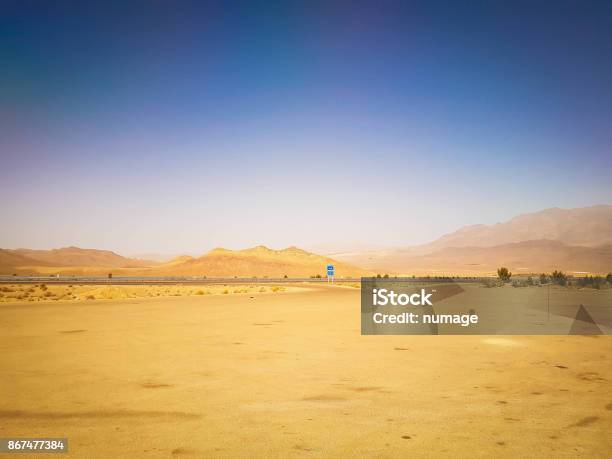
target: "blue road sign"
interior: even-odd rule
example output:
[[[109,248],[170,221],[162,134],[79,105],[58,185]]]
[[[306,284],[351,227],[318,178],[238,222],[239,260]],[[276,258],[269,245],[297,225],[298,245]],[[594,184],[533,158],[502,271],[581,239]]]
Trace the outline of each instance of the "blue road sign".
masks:
[[[330,264],[328,265],[327,266],[327,271],[334,271],[334,266]]]

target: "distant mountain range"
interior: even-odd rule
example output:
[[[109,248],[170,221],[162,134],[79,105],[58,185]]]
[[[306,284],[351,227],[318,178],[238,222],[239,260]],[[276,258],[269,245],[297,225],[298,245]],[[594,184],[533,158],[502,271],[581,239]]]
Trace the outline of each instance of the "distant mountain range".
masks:
[[[199,257],[183,256],[164,262],[124,257],[111,251],[72,247],[50,250],[0,249],[0,274],[48,274],[105,275],[111,272],[115,275],[135,276],[282,277],[307,277],[326,274],[326,264],[335,264],[337,276],[356,277],[378,273],[413,275],[428,275],[453,274],[474,275],[493,274],[499,266],[505,266],[515,273],[531,273],[548,272],[558,269],[573,273],[606,273],[612,270],[612,206],[601,205],[591,207],[572,209],[555,208],[518,216],[506,222],[490,225],[467,226],[425,245],[393,249],[336,254],[332,257],[319,255],[292,246],[278,251],[262,246],[241,250],[215,249]]]
[[[69,247],[60,249],[44,250],[20,249],[12,250],[0,249],[0,263],[5,260],[5,257],[13,257],[13,261],[19,261],[19,265],[25,265],[34,266],[38,265],[47,266],[93,266],[117,268],[131,268],[151,266],[156,264],[156,262],[141,259],[127,258],[107,250],[87,249],[83,249],[76,247]]]
[[[557,269],[573,272],[605,273],[612,270],[612,205],[599,205],[585,208],[567,209],[554,208],[515,217],[506,222],[489,225],[477,225],[467,226],[425,245],[371,252],[336,254],[335,258],[376,271],[386,270],[406,274],[439,274],[443,273],[472,274],[491,273],[503,265],[518,273],[548,272]]]
[[[422,247],[429,252],[439,249],[450,247],[489,247],[535,240],[543,240],[556,241],[571,246],[595,247],[612,244],[612,206],[606,205],[599,205],[590,207],[569,209],[552,208],[537,212],[517,216],[505,222],[492,225],[477,225],[467,226],[440,238]]]
[[[304,251],[296,247],[291,247],[281,250],[272,250],[262,245],[253,248],[235,251],[221,248],[215,249],[200,257],[181,256],[165,263],[123,257],[113,252],[73,247],[49,250],[36,250],[20,249],[14,250],[0,249],[0,274],[49,274],[72,275],[106,275],[110,273],[119,276],[177,276],[244,277],[307,277],[326,274],[326,265],[331,264],[335,265],[335,275],[341,277],[357,277],[373,273],[327,257]]]

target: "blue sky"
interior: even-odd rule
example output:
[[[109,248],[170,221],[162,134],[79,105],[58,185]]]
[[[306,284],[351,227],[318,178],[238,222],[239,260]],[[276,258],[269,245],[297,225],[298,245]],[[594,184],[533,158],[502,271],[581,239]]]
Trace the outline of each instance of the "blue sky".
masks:
[[[223,3],[152,1],[127,5],[7,2],[0,13],[0,96],[1,206],[0,247],[57,247],[71,245],[112,249],[124,253],[199,253],[216,246],[239,248],[262,243],[274,247],[393,246],[423,243],[470,223],[495,223],[518,214],[550,207],[575,207],[612,202],[612,6],[608,3],[546,2],[392,3],[343,2]]]

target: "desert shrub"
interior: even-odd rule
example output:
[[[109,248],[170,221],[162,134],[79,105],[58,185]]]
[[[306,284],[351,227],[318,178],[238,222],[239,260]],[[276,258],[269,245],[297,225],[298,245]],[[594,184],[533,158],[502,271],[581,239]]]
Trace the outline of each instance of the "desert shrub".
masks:
[[[3,292],[9,293],[11,292],[15,292],[15,290],[9,287],[5,287],[7,286],[3,287],[0,290]]]
[[[41,290],[46,291],[47,289],[47,288],[46,284],[41,284],[40,287]]]
[[[274,286],[271,288],[272,292],[276,292],[284,290],[284,288],[279,286]]]
[[[221,293],[225,294],[229,294],[229,290],[227,289],[226,289]]]
[[[52,292],[48,291],[47,290],[44,294],[44,297],[51,297],[55,295]]]
[[[482,285],[485,287],[489,288],[502,286],[503,284],[500,280],[491,278],[484,278],[482,281]]]
[[[508,282],[513,274],[505,267],[500,267],[497,271],[498,276],[501,281],[504,282]]]
[[[201,290],[196,291],[196,293],[194,294],[199,295],[204,295],[205,293],[204,291],[200,289]]]
[[[600,289],[602,285],[607,281],[605,279],[600,276],[585,276],[585,277],[578,280],[577,284],[582,287],[588,287],[598,289]]]
[[[553,283],[559,285],[565,286],[567,283],[567,275],[561,271],[554,270],[550,277]]]
[[[612,284],[612,273],[608,273],[606,277],[606,281],[608,284]]]
[[[94,300],[96,299],[94,295],[87,295],[86,298],[86,300]]]
[[[266,288],[265,287],[261,287],[259,290],[259,292],[266,292]]]
[[[533,277],[529,276],[526,282],[528,286],[532,286],[534,285],[534,281]]]

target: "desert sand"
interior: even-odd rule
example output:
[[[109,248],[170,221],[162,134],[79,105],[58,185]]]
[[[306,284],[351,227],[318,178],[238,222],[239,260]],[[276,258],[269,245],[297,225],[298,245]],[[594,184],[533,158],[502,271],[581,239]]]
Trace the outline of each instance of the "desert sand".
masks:
[[[571,336],[527,337],[487,336],[360,336],[359,290],[347,287],[312,286],[302,290],[246,295],[215,295],[6,303],[0,304],[0,437],[17,436],[68,437],[71,457],[303,457],[393,457],[397,456],[510,457],[606,457],[612,448],[612,338]]]

